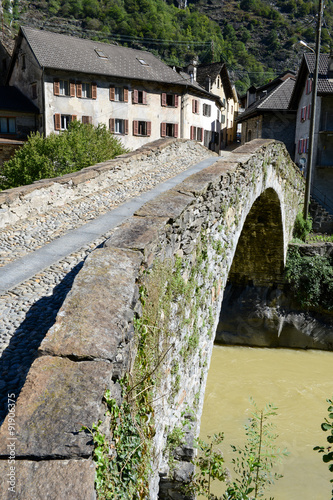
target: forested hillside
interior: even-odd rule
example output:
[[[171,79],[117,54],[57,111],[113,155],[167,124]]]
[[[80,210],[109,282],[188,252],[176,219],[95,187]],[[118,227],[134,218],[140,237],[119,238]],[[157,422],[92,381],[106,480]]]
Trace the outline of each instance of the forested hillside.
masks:
[[[315,38],[315,18],[318,2],[301,0],[189,0],[185,8],[186,0],[100,0],[37,0],[30,2],[23,0],[3,0],[3,18],[5,27],[11,26],[11,34],[16,33],[19,24],[25,24],[108,42],[115,42],[120,44],[153,51],[169,64],[182,66],[195,56],[203,63],[222,60],[226,62],[232,77],[239,91],[243,91],[252,83],[258,85],[263,83],[285,69],[297,69],[303,50],[296,41],[303,39],[311,44]],[[330,32],[333,28],[333,0],[326,0],[325,19],[322,35],[323,51],[329,51]]]

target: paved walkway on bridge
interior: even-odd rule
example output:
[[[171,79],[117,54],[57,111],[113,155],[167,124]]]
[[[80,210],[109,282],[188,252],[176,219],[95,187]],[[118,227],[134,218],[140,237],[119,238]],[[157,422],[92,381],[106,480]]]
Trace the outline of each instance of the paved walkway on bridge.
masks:
[[[38,273],[88,244],[105,234],[131,216],[145,203],[151,200],[158,195],[172,188],[194,173],[198,172],[216,162],[220,158],[215,156],[203,160],[172,178],[156,186],[155,188],[136,197],[90,222],[89,222],[78,228],[73,230],[23,257],[0,268],[0,295],[4,293],[32,277]]]

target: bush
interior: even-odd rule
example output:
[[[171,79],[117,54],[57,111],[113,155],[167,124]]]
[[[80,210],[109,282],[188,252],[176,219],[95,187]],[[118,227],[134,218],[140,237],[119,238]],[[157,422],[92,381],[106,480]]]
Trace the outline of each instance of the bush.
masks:
[[[303,241],[305,242],[306,240],[307,235],[311,232],[312,226],[312,220],[309,216],[307,220],[306,221],[303,217],[302,213],[299,213],[296,218],[294,226],[293,233],[294,238],[298,238]]]
[[[73,121],[67,130],[58,135],[53,133],[45,138],[37,132],[30,135],[26,144],[18,150],[10,160],[4,164],[0,171],[0,190],[29,184],[39,179],[55,177],[80,170],[96,163],[112,159],[122,153],[126,152],[118,139],[111,135],[104,125],[94,126],[90,124],[83,124],[77,121]]]
[[[285,273],[286,279],[298,303],[303,307],[319,307],[327,311],[333,311],[333,269],[332,262],[328,257],[318,256],[302,256],[297,248],[291,248],[288,252]]]

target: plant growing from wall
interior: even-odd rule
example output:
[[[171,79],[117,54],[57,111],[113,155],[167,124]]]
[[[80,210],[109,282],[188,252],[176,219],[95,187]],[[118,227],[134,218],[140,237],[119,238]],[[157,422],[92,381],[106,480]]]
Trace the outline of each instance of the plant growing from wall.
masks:
[[[324,463],[328,464],[329,471],[333,474],[333,398],[326,400],[329,405],[327,410],[328,412],[328,416],[321,425],[321,429],[325,432],[329,433],[326,438],[329,446],[318,446],[314,447],[314,450],[322,454],[322,459]],[[329,481],[332,483],[331,500],[333,500],[333,478]]]
[[[147,441],[145,437],[145,428],[139,414],[133,415],[133,410],[125,399],[119,406],[116,400],[110,397],[110,391],[106,391],[104,398],[107,408],[105,415],[110,418],[110,434],[108,438],[101,428],[101,420],[90,429],[84,426],[80,429],[92,434],[94,445],[93,459],[96,465],[95,486],[98,500],[129,500],[145,498],[148,486],[147,479],[147,473],[149,469],[147,465]]]

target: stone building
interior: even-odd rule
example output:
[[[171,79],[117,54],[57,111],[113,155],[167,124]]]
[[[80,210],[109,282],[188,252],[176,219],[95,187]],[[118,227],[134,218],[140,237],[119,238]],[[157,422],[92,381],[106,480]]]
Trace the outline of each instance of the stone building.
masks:
[[[38,129],[46,135],[66,129],[72,120],[79,120],[85,123],[104,124],[116,135],[120,138],[125,147],[135,149],[148,142],[164,137],[177,137],[204,142],[206,135],[217,131],[220,135],[220,122],[223,105],[220,97],[204,89],[186,73],[179,73],[165,64],[151,53],[123,47],[26,27],[22,27],[18,35],[7,81],[10,85],[16,85],[40,110]],[[220,136],[213,148],[219,152]]]
[[[198,65],[197,72],[197,82],[208,91],[219,96],[223,103],[223,107],[221,119],[221,132],[220,136],[221,144],[221,149],[236,141],[236,132],[237,130],[236,119],[239,108],[238,97],[235,87],[230,80],[226,65],[222,62],[215,63]],[[210,138],[207,138],[205,145],[209,142]]]
[[[295,122],[296,111],[288,108],[295,83],[295,75],[291,72],[285,72],[284,74],[260,88],[250,87],[244,100],[245,111],[239,115],[237,122],[242,124],[242,130],[241,143],[243,144],[254,139],[261,138],[267,138],[276,139],[284,142],[292,158],[294,154]]]

